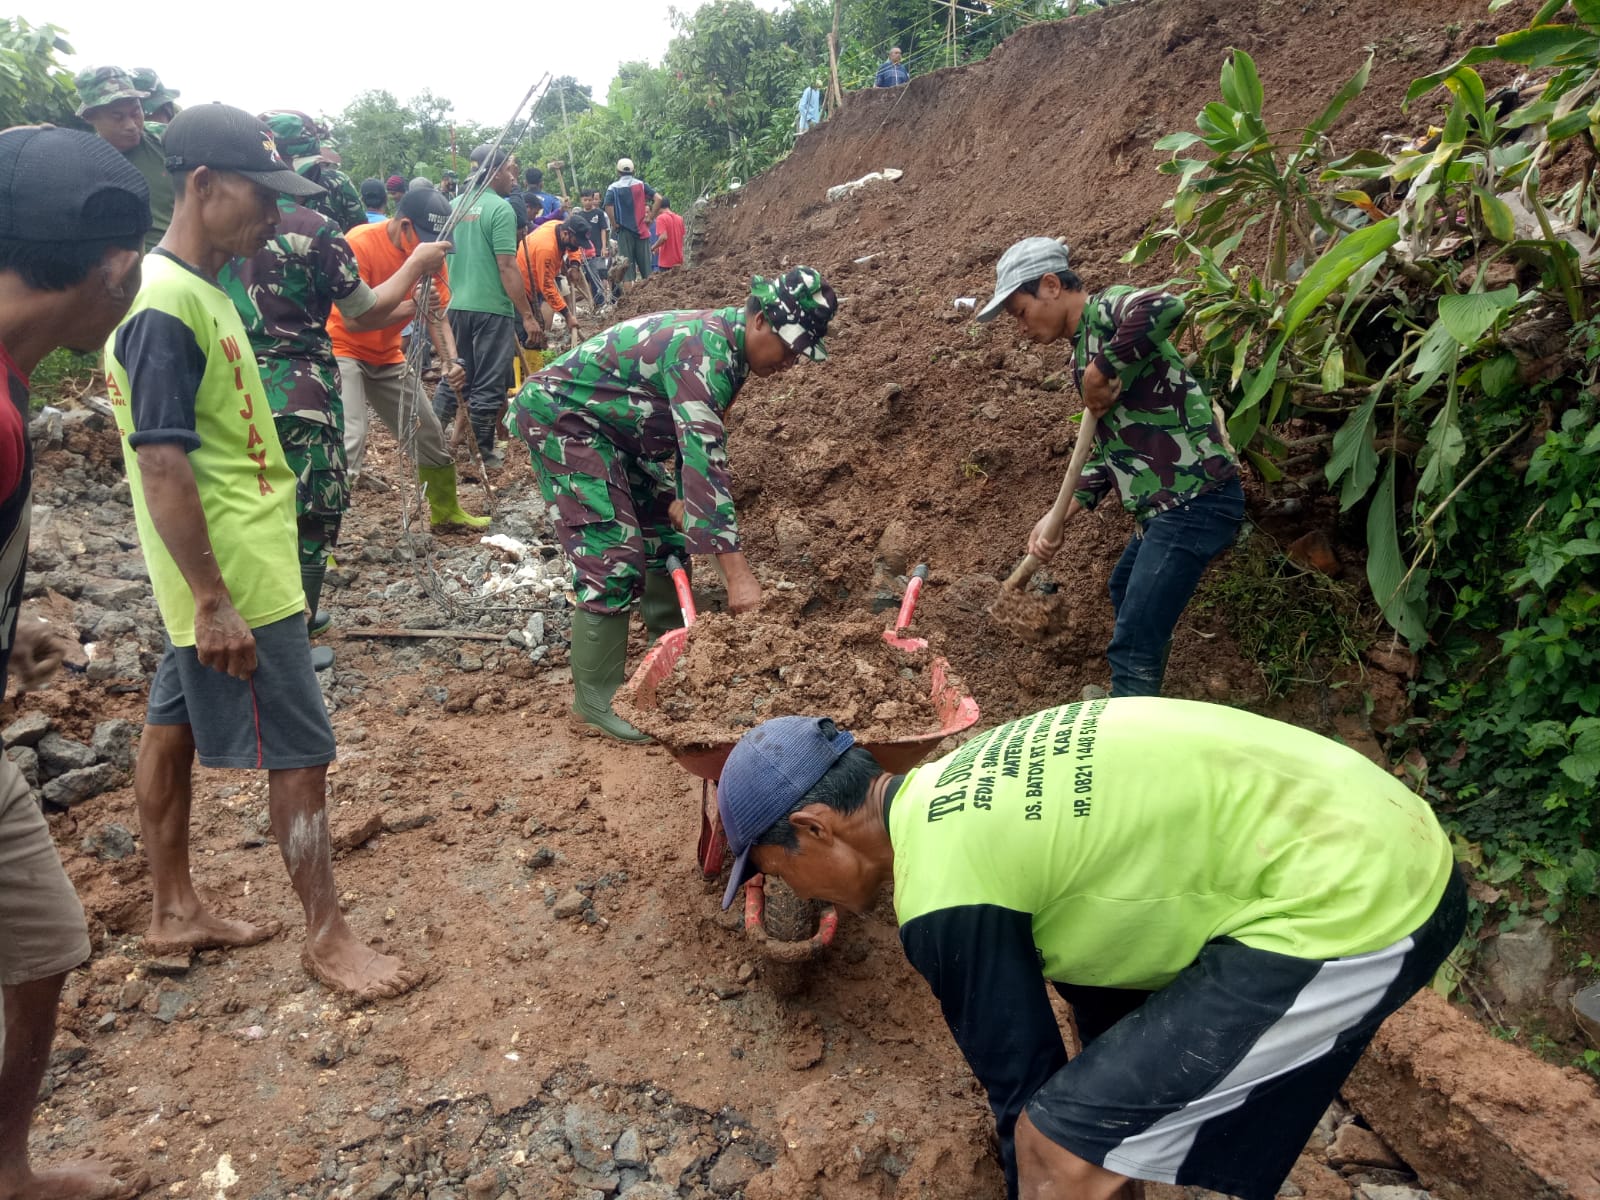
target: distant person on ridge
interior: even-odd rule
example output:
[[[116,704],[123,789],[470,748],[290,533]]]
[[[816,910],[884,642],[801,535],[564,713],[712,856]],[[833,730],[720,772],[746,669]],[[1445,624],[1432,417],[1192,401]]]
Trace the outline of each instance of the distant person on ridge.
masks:
[[[820,80],[810,84],[804,89],[797,105],[798,115],[797,133],[802,134],[812,127],[820,123],[822,94]]]
[[[890,48],[888,60],[881,65],[876,74],[874,86],[878,88],[891,88],[904,85],[909,82],[909,71],[902,63],[902,49],[898,46]]]
[[[624,280],[643,279],[651,274],[651,257],[649,227],[659,213],[659,201],[654,188],[634,176],[634,165],[631,159],[624,157],[617,162],[619,177],[607,190],[604,203],[618,254],[627,264]]]
[[[1236,457],[1226,440],[1219,415],[1170,339],[1184,316],[1184,302],[1172,294],[1117,285],[1091,295],[1069,265],[1069,249],[1055,238],[1031,237],[1013,244],[998,261],[996,294],[976,315],[987,322],[1004,311],[1016,321],[1019,332],[1041,346],[1071,337],[1075,378],[1087,411],[1098,420],[1096,444],[1066,517],[1070,519],[1117,490],[1137,526],[1108,583],[1116,621],[1108,652],[1112,696],[1159,696],[1174,629],[1208,564],[1232,544],[1244,519],[1244,499]],[[1061,534],[1046,542],[1042,517],[1028,538],[1027,552],[1048,563],[1062,546]]]
[[[528,379],[513,401],[507,422],[525,443],[573,573],[578,605],[572,625],[570,661],[574,684],[573,715],[603,734],[628,742],[648,741],[647,736],[614,713],[611,700],[624,679],[630,608],[639,601],[646,630],[655,637],[683,623],[665,563],[669,555],[715,555],[727,580],[728,605],[735,614],[754,610],[762,591],[743,554],[732,493],[723,419],[750,374],[765,378],[804,358],[825,360],[822,340],[838,307],[834,292],[812,268],[796,267],[775,280],[754,277],[746,304],[722,309],[666,312],[634,318],[591,338]]]

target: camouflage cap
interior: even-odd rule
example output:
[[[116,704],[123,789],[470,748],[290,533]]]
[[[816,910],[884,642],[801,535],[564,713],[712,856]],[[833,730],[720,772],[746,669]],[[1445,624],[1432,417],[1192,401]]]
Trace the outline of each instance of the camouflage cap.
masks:
[[[791,269],[775,281],[756,276],[752,279],[751,292],[774,331],[794,351],[814,361],[825,361],[827,357],[822,340],[839,306],[833,290],[814,268],[800,266]]]
[[[155,71],[147,66],[131,70],[130,77],[135,87],[144,93],[143,108],[147,118],[164,106],[177,100],[181,93],[177,90],[166,88]]]
[[[75,115],[81,118],[89,111],[123,99],[143,99],[146,93],[139,89],[126,71],[117,66],[103,66],[83,69],[75,77],[74,82],[80,98],[80,103]]]
[[[327,132],[323,126],[305,113],[296,110],[280,109],[261,113],[260,117],[272,134],[281,157],[290,162],[295,170],[302,173],[318,162],[338,162],[337,157],[326,152],[321,141]]]

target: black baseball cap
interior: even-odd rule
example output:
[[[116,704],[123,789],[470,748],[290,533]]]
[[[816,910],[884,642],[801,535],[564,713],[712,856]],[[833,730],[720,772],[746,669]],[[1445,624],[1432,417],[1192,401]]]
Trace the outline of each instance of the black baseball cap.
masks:
[[[44,125],[14,127],[0,132],[0,238],[31,243],[59,244],[140,239],[151,226],[150,193],[143,176],[120,152],[96,135]]]
[[[494,172],[499,170],[512,155],[510,150],[504,147],[496,148],[493,144],[483,143],[473,149],[469,157],[478,172]]]
[[[295,172],[279,154],[273,133],[260,118],[239,108],[212,102],[184,109],[167,125],[162,139],[168,172],[187,170],[202,166],[233,172],[282,194],[299,197],[320,195],[326,190]]]
[[[448,200],[433,187],[411,189],[400,199],[395,212],[395,219],[403,218],[411,221],[419,239],[424,242],[437,241],[451,215],[452,209]]]

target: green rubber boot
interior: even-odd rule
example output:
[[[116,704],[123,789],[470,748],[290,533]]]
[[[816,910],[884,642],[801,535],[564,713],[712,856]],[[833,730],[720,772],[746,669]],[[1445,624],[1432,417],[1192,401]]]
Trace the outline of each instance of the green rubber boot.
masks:
[[[463,510],[459,503],[455,465],[451,463],[436,467],[418,467],[417,472],[420,483],[424,486],[430,511],[430,525],[434,528],[453,526],[480,528],[490,525],[490,518],[471,515]]]
[[[615,715],[611,706],[614,695],[624,681],[629,618],[627,612],[600,614],[580,609],[575,612],[572,626],[570,660],[574,689],[573,714],[591,727],[621,741],[637,743],[650,741],[650,737]]]
[[[646,572],[643,595],[640,607],[644,625],[651,638],[652,646],[665,632],[683,627],[684,622],[674,586],[670,576],[655,572]]]

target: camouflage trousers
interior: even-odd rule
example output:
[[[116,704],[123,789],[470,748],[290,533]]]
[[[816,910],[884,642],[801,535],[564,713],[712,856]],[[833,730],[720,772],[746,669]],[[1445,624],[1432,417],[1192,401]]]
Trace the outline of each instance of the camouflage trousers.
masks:
[[[302,565],[317,565],[324,561],[328,550],[336,544],[343,515],[349,504],[350,494],[341,424],[301,419],[293,414],[275,414],[275,426],[288,464],[296,477],[296,509],[299,534],[299,558]]]
[[[667,556],[674,555],[688,563],[685,537],[672,526],[668,508],[677,497],[676,483],[666,465],[632,458],[600,436],[580,437],[556,432],[542,414],[517,405],[512,410],[517,435],[528,445],[543,497],[551,510],[553,523],[570,564],[579,607],[599,614],[627,611],[642,595],[646,570],[665,573]]]

